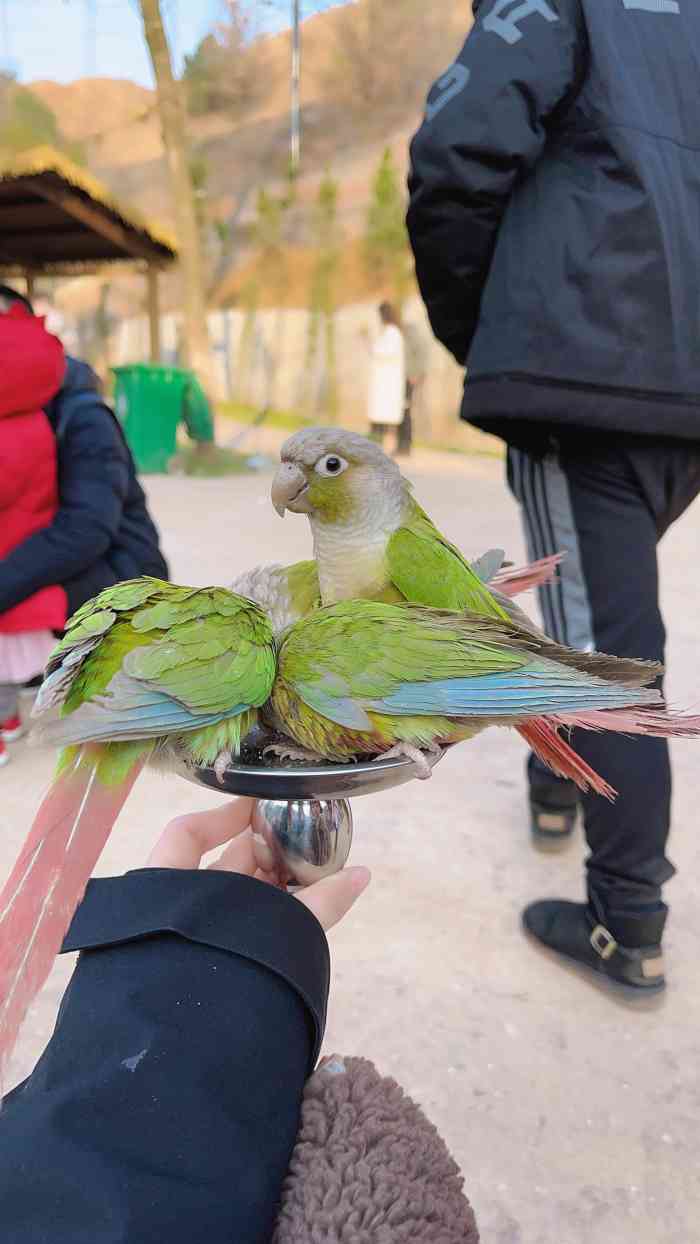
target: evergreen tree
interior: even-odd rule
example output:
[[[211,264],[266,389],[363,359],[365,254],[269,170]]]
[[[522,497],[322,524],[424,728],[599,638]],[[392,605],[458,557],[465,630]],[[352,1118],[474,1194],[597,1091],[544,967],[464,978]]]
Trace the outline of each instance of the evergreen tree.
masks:
[[[400,307],[405,299],[411,282],[411,267],[409,246],[405,220],[405,201],[396,166],[390,148],[386,148],[383,154],[372,185],[372,195],[368,212],[364,249],[366,263],[370,272],[377,275],[381,284],[391,288],[394,300]]]
[[[339,185],[327,171],[320,183],[313,223],[316,256],[311,280],[309,328],[308,332],[306,365],[307,403],[315,407],[315,402],[309,399],[309,387],[323,329],[324,357],[323,382],[321,400],[327,419],[333,423],[337,417],[338,406],[335,330],[336,291],[335,285],[340,257],[340,242],[337,219]]]

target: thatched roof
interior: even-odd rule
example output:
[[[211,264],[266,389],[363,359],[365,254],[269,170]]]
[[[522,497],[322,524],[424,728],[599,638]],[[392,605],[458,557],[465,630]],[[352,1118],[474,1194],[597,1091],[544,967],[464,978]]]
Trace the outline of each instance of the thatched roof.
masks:
[[[59,274],[87,270],[108,262],[139,260],[151,265],[164,266],[177,258],[177,246],[174,237],[162,228],[144,219],[136,210],[124,207],[101,182],[60,153],[49,147],[40,147],[18,156],[0,167],[0,268],[4,271]]]

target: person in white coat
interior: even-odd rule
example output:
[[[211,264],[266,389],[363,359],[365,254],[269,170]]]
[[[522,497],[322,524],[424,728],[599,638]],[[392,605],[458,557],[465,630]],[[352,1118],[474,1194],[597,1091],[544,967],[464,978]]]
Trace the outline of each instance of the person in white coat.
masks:
[[[371,360],[368,409],[371,437],[381,443],[388,428],[395,428],[398,432],[406,413],[406,356],[404,339],[396,311],[390,303],[384,301],[379,308],[381,328],[371,347]]]

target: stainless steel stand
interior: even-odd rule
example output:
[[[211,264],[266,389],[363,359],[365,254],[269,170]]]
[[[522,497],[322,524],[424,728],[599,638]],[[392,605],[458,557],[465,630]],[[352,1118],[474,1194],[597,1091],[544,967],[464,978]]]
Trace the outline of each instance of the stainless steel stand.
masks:
[[[265,764],[232,766],[227,770],[222,784],[212,769],[196,769],[192,775],[196,782],[217,792],[254,797],[253,829],[261,850],[269,852],[268,858],[296,884],[305,886],[341,870],[347,861],[352,841],[353,820],[349,798],[389,790],[412,780],[416,775],[415,762],[398,758],[347,765],[328,765],[289,767]]]

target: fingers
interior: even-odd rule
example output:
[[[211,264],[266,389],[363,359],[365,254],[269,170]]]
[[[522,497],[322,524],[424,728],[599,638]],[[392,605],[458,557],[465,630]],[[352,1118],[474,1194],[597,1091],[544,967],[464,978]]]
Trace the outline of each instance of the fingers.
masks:
[[[147,867],[198,870],[203,856],[218,847],[226,845],[218,859],[208,867],[214,870],[241,873],[273,885],[283,885],[283,880],[265,858],[261,858],[250,826],[253,803],[252,799],[239,799],[207,812],[186,814],[176,818],[168,824],[147,860]],[[303,903],[316,917],[326,932],[343,918],[368,886],[371,876],[365,868],[349,868],[296,894],[296,900]]]
[[[147,866],[157,868],[198,869],[203,855],[243,833],[250,824],[253,803],[252,799],[243,798],[206,812],[186,814],[176,818],[169,823],[148,858]]]
[[[348,912],[367,887],[371,879],[370,871],[362,867],[347,869],[312,886],[306,890],[296,892],[296,898],[306,906],[316,917],[326,932],[335,926]]]
[[[242,873],[252,877],[255,873],[258,866],[255,854],[252,831],[249,829],[229,843],[219,857],[208,866],[208,870]]]

